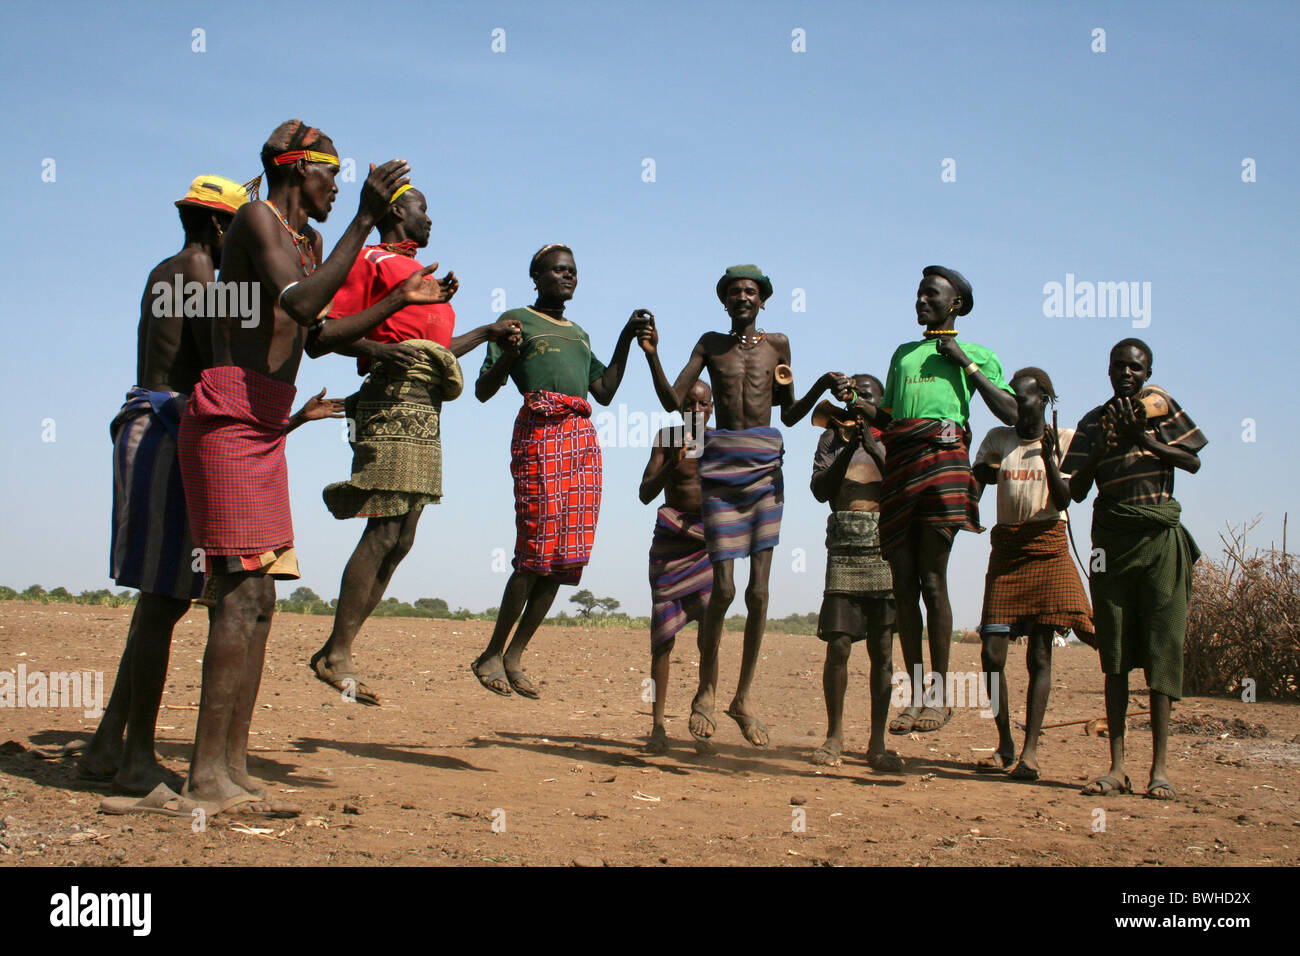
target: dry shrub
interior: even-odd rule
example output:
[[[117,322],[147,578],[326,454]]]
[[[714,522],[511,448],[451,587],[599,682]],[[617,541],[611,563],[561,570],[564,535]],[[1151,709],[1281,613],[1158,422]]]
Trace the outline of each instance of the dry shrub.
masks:
[[[1223,557],[1219,562],[1203,556],[1195,568],[1184,655],[1184,692],[1192,695],[1241,693],[1246,679],[1253,679],[1256,698],[1300,698],[1300,565],[1295,556],[1274,548],[1247,550],[1245,538],[1258,522],[1258,518],[1241,528],[1228,527],[1227,536],[1219,535],[1224,545]]]

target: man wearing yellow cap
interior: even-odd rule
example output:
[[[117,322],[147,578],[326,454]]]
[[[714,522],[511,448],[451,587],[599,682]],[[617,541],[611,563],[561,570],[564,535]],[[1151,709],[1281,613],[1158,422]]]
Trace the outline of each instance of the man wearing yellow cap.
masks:
[[[139,324],[136,384],[109,428],[114,442],[111,575],[118,585],[140,590],[110,701],[94,736],[79,762],[82,775],[111,780],[128,793],[148,793],[160,782],[179,784],[179,776],[158,764],[154,749],[154,729],[165,678],[173,629],[203,588],[203,575],[195,570],[176,447],[180,415],[211,350],[204,318],[186,315],[169,293],[177,284],[213,282],[221,259],[222,239],[238,208],[248,199],[244,187],[219,176],[199,176],[176,204],[184,230],[184,248],[152,269],[142,298]]]

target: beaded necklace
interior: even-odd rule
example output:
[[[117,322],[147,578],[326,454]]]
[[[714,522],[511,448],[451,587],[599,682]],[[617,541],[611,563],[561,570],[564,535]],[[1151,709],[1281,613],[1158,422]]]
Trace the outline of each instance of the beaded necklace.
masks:
[[[736,339],[742,349],[749,349],[756,347],[765,337],[765,330],[761,329],[757,329],[755,335],[751,336],[738,332],[733,329],[730,334]]]
[[[927,329],[923,334],[925,339],[937,339],[950,336],[953,337],[957,336],[959,330],[953,329],[941,329],[931,330]]]
[[[272,209],[283,226],[289,233],[299,255],[301,265],[308,275],[314,272],[317,266],[314,251],[310,238],[294,231],[283,214],[269,199],[261,200]],[[310,264],[303,254],[304,246],[310,259]]]

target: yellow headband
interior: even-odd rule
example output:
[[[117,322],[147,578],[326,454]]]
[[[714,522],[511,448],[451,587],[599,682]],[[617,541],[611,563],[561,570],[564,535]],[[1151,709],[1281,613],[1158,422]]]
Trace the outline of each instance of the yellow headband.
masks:
[[[399,198],[406,192],[414,187],[408,182],[397,189],[392,196],[389,201],[390,206],[396,203]]]
[[[329,164],[336,167],[341,166],[338,157],[327,153],[311,150],[290,150],[277,155],[273,161],[276,166],[290,165],[300,159],[305,159],[309,162]]]

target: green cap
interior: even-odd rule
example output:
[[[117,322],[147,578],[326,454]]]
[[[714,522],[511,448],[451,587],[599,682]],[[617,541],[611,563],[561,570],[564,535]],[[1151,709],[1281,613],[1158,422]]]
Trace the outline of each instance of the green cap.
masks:
[[[755,281],[759,286],[761,298],[764,302],[770,297],[773,291],[771,280],[754,264],[743,264],[728,267],[723,275],[717,283],[716,290],[719,300],[725,304],[725,293],[727,285],[731,282],[740,279],[750,279]]]

